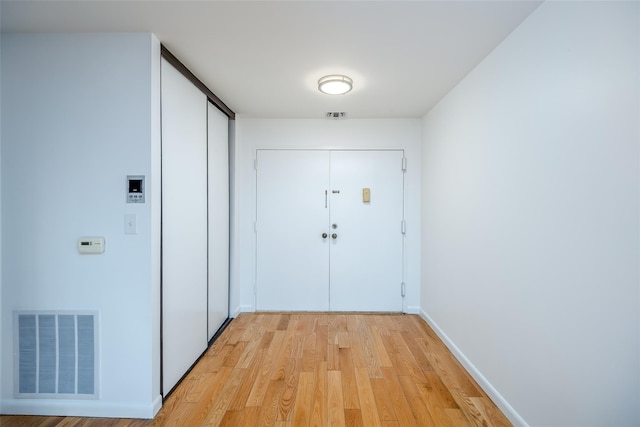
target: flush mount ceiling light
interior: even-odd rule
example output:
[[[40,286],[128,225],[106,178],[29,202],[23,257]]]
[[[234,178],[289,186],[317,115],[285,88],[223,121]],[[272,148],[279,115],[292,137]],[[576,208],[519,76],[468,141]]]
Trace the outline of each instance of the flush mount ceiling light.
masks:
[[[353,84],[352,79],[344,75],[328,75],[323,77],[318,80],[318,90],[326,94],[335,95],[339,95],[344,94],[352,90]]]

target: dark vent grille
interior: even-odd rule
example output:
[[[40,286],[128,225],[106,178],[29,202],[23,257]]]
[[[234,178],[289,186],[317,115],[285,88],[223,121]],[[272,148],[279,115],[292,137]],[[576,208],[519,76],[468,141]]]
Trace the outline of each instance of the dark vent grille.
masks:
[[[327,112],[325,116],[329,119],[345,119],[347,114],[346,112]]]

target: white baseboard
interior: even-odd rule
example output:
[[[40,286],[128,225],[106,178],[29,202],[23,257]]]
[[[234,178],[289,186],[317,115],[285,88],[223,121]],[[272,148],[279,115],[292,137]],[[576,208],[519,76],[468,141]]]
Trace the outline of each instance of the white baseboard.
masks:
[[[530,427],[526,422],[490,383],[453,342],[427,313],[423,309],[419,309],[419,314],[437,334],[451,352],[475,380],[484,391],[501,410],[514,426],[521,427]]]
[[[405,309],[405,313],[408,314],[420,314],[421,312],[421,308],[418,306],[406,306]]]
[[[162,405],[162,397],[158,396],[153,402],[147,405],[143,404],[134,404],[126,402],[105,402],[98,400],[73,400],[51,399],[3,399],[0,403],[3,415],[24,415],[57,416],[95,417],[106,418],[127,418],[152,419],[160,409]]]
[[[255,312],[253,305],[238,305],[233,311],[233,318],[237,317],[239,314],[249,312]]]
[[[154,401],[152,407],[152,412],[153,414],[151,418],[155,417],[162,407],[163,403],[163,399],[162,395],[158,395]]]

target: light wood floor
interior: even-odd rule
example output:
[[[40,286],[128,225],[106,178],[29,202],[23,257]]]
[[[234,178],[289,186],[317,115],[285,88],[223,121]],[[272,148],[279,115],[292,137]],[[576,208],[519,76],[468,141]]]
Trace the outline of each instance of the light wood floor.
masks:
[[[466,372],[422,319],[414,315],[370,314],[338,314],[259,313],[241,315],[234,320],[167,400],[154,420],[95,419],[68,417],[1,416],[1,427],[28,426],[271,426],[277,427],[322,426],[382,426],[386,427],[425,426],[507,426],[512,425]]]

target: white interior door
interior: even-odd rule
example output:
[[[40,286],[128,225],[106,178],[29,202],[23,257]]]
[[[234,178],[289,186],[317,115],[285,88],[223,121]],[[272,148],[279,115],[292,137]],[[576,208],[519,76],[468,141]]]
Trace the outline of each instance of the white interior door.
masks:
[[[207,97],[163,58],[161,67],[162,79],[162,345],[163,395],[167,394],[207,346],[207,143]]]
[[[402,297],[401,293],[403,237],[402,231],[403,209],[403,190],[402,151],[331,151],[331,233],[337,236],[331,239],[330,262],[330,310],[335,311],[402,311]],[[368,190],[369,201],[365,198]]]
[[[402,151],[367,151],[257,150],[257,310],[402,311],[401,283],[402,279],[403,235],[401,227],[403,218],[403,192]],[[364,188],[369,189],[370,201],[363,199]]]
[[[208,217],[209,242],[208,321],[208,339],[210,340],[228,317],[229,311],[229,179],[228,134],[228,117],[209,102],[208,107]]]
[[[329,309],[329,239],[321,237],[323,233],[328,233],[328,198],[324,195],[329,185],[329,151],[280,150],[257,150],[257,213],[256,217],[257,273],[256,305],[258,310],[271,311],[280,310],[325,311]]]

